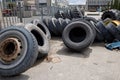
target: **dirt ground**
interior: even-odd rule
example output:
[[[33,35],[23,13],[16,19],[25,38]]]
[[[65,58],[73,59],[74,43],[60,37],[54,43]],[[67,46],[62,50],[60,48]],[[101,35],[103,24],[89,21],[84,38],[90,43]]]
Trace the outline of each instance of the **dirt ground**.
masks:
[[[32,68],[20,75],[15,77],[6,78],[0,77],[0,80],[120,80],[120,52],[118,51],[112,51],[108,50],[104,47],[104,43],[95,43],[90,47],[85,50],[78,53],[71,51],[66,47],[65,46],[60,38],[54,38],[50,41],[51,46],[51,50],[50,51],[48,59],[47,57],[47,62],[46,60],[40,61],[42,60],[38,60],[34,66]]]

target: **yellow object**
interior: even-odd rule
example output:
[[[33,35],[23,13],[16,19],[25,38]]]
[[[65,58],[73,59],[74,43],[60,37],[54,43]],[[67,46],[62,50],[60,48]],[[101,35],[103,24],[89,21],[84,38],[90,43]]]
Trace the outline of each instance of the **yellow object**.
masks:
[[[120,21],[116,20],[114,20],[111,22],[117,26],[120,25]]]

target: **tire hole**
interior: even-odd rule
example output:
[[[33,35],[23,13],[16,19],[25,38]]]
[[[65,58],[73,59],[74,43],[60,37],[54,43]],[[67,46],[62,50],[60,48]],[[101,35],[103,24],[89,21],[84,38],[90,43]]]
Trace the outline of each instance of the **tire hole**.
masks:
[[[24,47],[20,46],[20,50],[21,49]]]
[[[44,41],[43,38],[40,33],[35,30],[30,31],[32,32],[32,33],[35,37],[38,43],[38,45],[43,46],[44,45]]]
[[[5,46],[3,46],[3,48],[4,54],[9,55],[13,54],[14,50],[15,52],[15,47],[14,43],[10,42],[8,44],[7,42]]]
[[[46,32],[44,28],[41,24],[36,25],[46,34]]]
[[[18,53],[18,56],[20,56],[20,53]]]
[[[70,40],[74,42],[78,43],[82,41],[86,38],[86,32],[83,28],[77,27],[75,28],[74,28],[70,31],[69,36]]]

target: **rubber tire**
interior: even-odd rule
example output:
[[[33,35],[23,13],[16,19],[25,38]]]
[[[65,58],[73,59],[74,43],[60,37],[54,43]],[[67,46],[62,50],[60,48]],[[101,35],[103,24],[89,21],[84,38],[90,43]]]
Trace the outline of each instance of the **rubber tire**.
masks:
[[[48,27],[52,36],[56,36],[57,32],[55,28],[55,26],[54,22],[53,22],[55,18],[51,18],[48,23]]]
[[[67,11],[65,14],[65,18],[67,18],[71,20],[72,18],[70,12],[71,11]]]
[[[52,19],[50,18],[45,18],[44,17],[43,22],[47,27],[48,28],[51,35],[53,35],[54,34],[52,29],[50,25],[51,24],[49,24]],[[53,27],[53,26],[52,25],[52,27]]]
[[[73,9],[71,12],[72,17],[75,18],[81,18],[82,16],[77,9]]]
[[[46,25],[41,21],[37,19],[34,20],[30,23],[32,23],[38,27],[45,33],[46,37],[50,40],[51,39],[51,35]]]
[[[113,23],[109,23],[106,27],[109,32],[113,35],[115,39],[120,40],[120,32]]]
[[[104,40],[104,36],[103,38],[102,34],[99,29],[98,30],[95,23],[92,23],[96,31],[95,43],[96,42],[103,42]]]
[[[26,24],[25,27],[26,29],[34,35],[38,43],[38,53],[39,51],[38,57],[40,57],[44,55],[48,55],[50,49],[49,42],[49,41],[43,31],[36,26],[36,25],[29,23],[30,24]]]
[[[117,28],[120,32],[120,25],[118,25]]]
[[[94,38],[93,31],[91,27],[87,24],[84,22],[80,21],[76,21],[74,22],[73,22],[67,25],[67,26],[64,30],[62,36],[63,41],[66,46],[71,49],[71,50],[80,51],[90,46],[91,43]],[[71,30],[75,28],[78,27],[85,30],[86,34],[86,36],[84,40],[79,42],[74,42],[70,39],[69,35]],[[75,39],[75,37],[73,39],[77,40],[79,39]]]
[[[59,17],[58,21],[60,25],[60,27],[58,27],[60,34],[62,34],[63,28],[63,23],[64,19],[60,18]]]
[[[96,24],[98,22],[95,18],[91,17],[84,17],[84,19],[90,22],[91,21],[95,23]]]
[[[54,13],[56,14],[54,15],[56,19],[60,18],[64,18],[63,17],[60,13],[61,12],[56,12],[58,13]]]
[[[57,30],[58,25],[57,27],[58,23],[58,20],[56,18],[52,18],[52,23],[50,24],[51,26],[51,28],[52,26],[54,31],[53,32],[57,37],[59,35],[58,28]]]
[[[49,20],[52,18],[43,18],[43,22],[48,28],[49,26]]]
[[[65,20],[67,24],[69,24],[71,20],[67,18]]]
[[[107,11],[103,12],[101,19],[104,20],[107,18],[109,18],[113,20],[114,20],[118,19],[115,17],[117,17],[113,11]]]
[[[104,37],[104,41],[107,42],[112,42],[114,38],[108,30],[106,28],[108,27],[105,27],[104,23],[101,21],[97,23],[96,26],[98,30],[103,34],[100,34]]]
[[[9,27],[5,29],[3,29],[0,33],[0,42],[1,42],[6,39],[9,38],[14,38],[12,37],[18,38],[20,39],[23,45],[25,45],[25,46],[22,48],[26,50],[24,51],[23,52],[24,56],[22,60],[21,58],[21,61],[13,64],[13,63],[6,65],[7,64],[2,64],[1,60],[0,63],[0,76],[13,76],[18,75],[24,72],[30,68],[32,65],[33,67],[33,65],[37,58],[38,54],[38,47],[37,42],[34,36],[24,28],[22,27]],[[3,66],[4,68],[1,67]],[[25,47],[26,46],[26,49]]]
[[[60,24],[58,19],[56,19],[55,21],[54,19],[54,24],[57,32],[57,36],[61,36],[62,35],[61,32],[61,24]]]
[[[81,22],[81,21],[89,25],[93,31],[93,33],[94,39],[92,41],[91,39],[91,44],[94,42],[96,35],[96,29],[94,25],[90,22],[81,18],[77,18],[79,19],[75,19],[70,22],[74,22],[79,21]]]
[[[66,20],[65,20],[61,18],[58,19],[58,20],[61,26],[62,27],[57,28],[60,30],[60,34],[62,35],[63,31],[67,25],[67,24]]]

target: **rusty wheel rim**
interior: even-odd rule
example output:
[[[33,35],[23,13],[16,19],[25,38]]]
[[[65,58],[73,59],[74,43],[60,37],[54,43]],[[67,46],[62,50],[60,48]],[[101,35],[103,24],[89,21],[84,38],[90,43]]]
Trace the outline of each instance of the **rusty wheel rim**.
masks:
[[[0,60],[6,62],[11,62],[17,59],[17,58],[20,54],[21,50],[21,44],[18,39],[14,38],[9,38],[7,39],[2,42],[1,41],[0,48]]]

